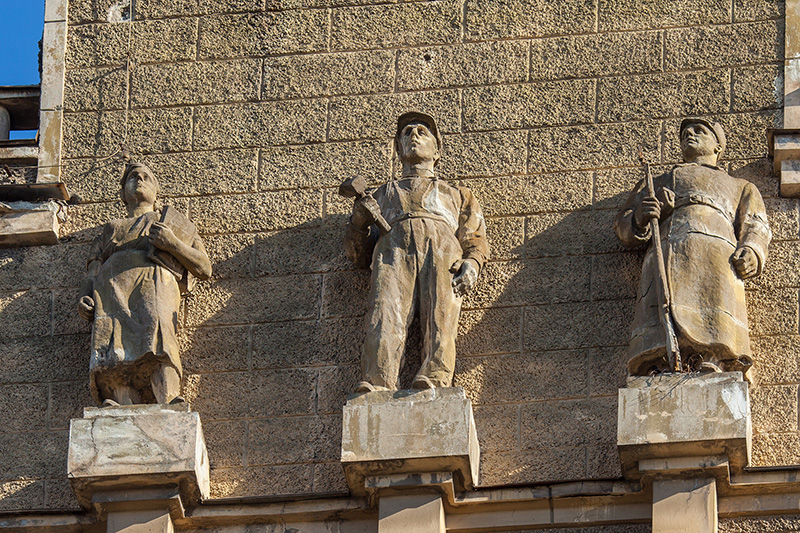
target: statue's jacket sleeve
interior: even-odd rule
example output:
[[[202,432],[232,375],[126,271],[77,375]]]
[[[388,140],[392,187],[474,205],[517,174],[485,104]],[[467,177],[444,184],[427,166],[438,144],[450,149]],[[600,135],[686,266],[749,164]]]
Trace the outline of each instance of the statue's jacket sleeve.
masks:
[[[369,268],[372,259],[372,255],[378,236],[378,230],[374,225],[364,230],[356,227],[352,223],[348,222],[345,234],[345,240],[344,242],[346,255],[357,268]]]
[[[456,235],[461,245],[463,252],[463,259],[471,259],[476,261],[480,271],[489,259],[490,251],[486,234],[485,221],[480,206],[469,189],[462,187],[457,187],[461,197],[461,208],[459,216],[459,225]]]
[[[717,361],[749,358],[750,352],[744,285],[732,266],[731,257],[738,248],[750,247],[758,257],[758,273],[762,269],[771,237],[763,201],[756,187],[745,180],[733,178],[719,168],[695,164],[683,164],[654,179],[655,191],[664,186],[675,192],[675,208],[663,211],[659,225],[671,304],[671,311],[681,345],[700,353],[712,353]],[[655,249],[650,245],[644,259],[631,338],[629,371],[636,373],[650,363],[650,358],[664,350],[665,336],[659,317],[658,292],[655,284],[658,274]],[[650,242],[650,228],[637,228],[632,215],[647,194],[641,180],[628,197],[616,218],[614,225],[618,237],[626,246],[640,246]]]

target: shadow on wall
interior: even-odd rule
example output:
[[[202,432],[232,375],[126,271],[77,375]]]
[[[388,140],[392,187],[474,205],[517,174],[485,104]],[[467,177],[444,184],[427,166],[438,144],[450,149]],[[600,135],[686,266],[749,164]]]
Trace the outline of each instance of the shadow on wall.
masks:
[[[215,264],[215,281],[202,284],[186,301],[184,354],[187,395],[204,419],[214,472],[215,497],[274,493],[346,491],[339,463],[341,407],[361,375],[359,366],[369,272],[354,270],[343,254],[342,241],[346,215],[314,220],[285,230],[253,235],[206,236],[207,247]],[[638,275],[639,253],[620,250],[610,225],[616,210],[590,208],[587,204],[572,212],[489,219],[491,232],[518,231],[520,239],[497,238],[494,243],[497,259],[488,265],[478,290],[466,300],[462,319],[456,380],[475,402],[484,455],[484,485],[619,476],[616,460],[608,462],[615,443],[616,390],[624,381],[625,350]],[[408,385],[420,360],[419,327],[412,324],[402,382]]]
[[[464,387],[475,405],[482,450],[482,486],[620,477],[616,447],[616,390],[625,383],[628,341],[643,250],[624,250],[613,233],[612,222],[618,208],[641,175],[641,168],[619,170],[605,196],[569,212],[487,215],[495,258],[487,267],[477,291],[466,299],[462,315],[455,385]],[[203,284],[186,301],[184,354],[187,394],[203,416],[214,470],[215,496],[347,491],[338,461],[342,406],[360,375],[359,364],[369,272],[354,270],[342,253],[342,238],[347,216],[337,215],[278,231],[257,234],[208,236],[206,242],[215,264],[215,281]],[[403,383],[407,384],[420,358],[419,328],[411,325]],[[755,163],[739,170],[755,181],[763,165]]]
[[[81,415],[83,406],[91,404],[88,386],[89,333],[74,311],[78,285],[82,278],[88,247],[85,243],[64,243],[54,246],[2,249],[0,255],[0,383],[0,455],[3,459],[0,469],[0,510],[68,509],[77,507],[66,478],[66,465],[69,419]]]
[[[214,278],[199,284],[184,301],[181,336],[185,395],[202,418],[212,466],[213,497],[347,492],[339,461],[341,434],[341,408],[360,377],[360,357],[369,272],[354,269],[342,252],[346,215],[333,215],[274,232],[210,235],[203,237],[214,265]],[[627,340],[627,312],[632,312],[628,282],[615,266],[633,253],[618,253],[609,223],[614,214],[585,208],[574,212],[489,219],[490,226],[526,228],[526,238],[511,246],[499,237],[494,243],[497,259],[488,265],[478,290],[464,302],[455,385],[464,387],[474,402],[482,447],[484,485],[587,478],[585,451],[613,434],[614,386],[606,383],[619,377],[620,348]],[[71,385],[81,391],[59,419],[61,428],[87,403],[88,328],[73,315],[89,241],[102,223],[118,214],[107,205],[81,206],[84,226],[77,222],[70,235],[71,244],[53,249],[73,249],[71,280],[56,282],[73,287],[58,298],[82,348],[76,351]],[[402,383],[408,384],[420,362],[419,326],[411,326]],[[30,306],[9,302],[3,316],[47,316],[40,334],[49,334],[52,294],[46,293],[47,312],[32,313]],[[61,478],[63,453],[43,453],[55,457],[50,477]],[[66,451],[66,431],[58,434]],[[182,201],[166,200],[183,209]]]
[[[339,462],[341,439],[341,408],[360,376],[360,358],[366,295],[369,281],[367,271],[357,271],[344,256],[342,244],[347,217],[341,214],[315,219],[284,230],[253,234],[210,235],[203,238],[215,268],[213,280],[199,284],[185,302],[182,346],[185,372],[185,395],[202,417],[212,468],[212,493],[214,497],[311,493],[348,492]]]
[[[484,207],[494,254],[475,292],[466,299],[460,325],[455,385],[464,387],[474,403],[482,452],[482,486],[619,477],[615,445],[616,389],[624,385],[627,343],[643,251],[624,251],[610,227],[618,207],[641,174],[641,169],[621,170],[606,194],[571,211],[528,214],[527,207],[502,213],[477,179],[466,181]],[[185,300],[181,332],[186,396],[201,415],[211,458],[213,497],[347,492],[339,461],[342,404],[359,379],[368,272],[353,269],[341,247],[347,215],[336,214],[277,231],[204,236],[214,267],[214,279],[199,284]],[[65,228],[67,236],[59,246],[0,251],[3,264],[0,396],[0,454],[8,459],[0,469],[3,508],[75,508],[64,472],[68,422],[91,403],[87,385],[89,327],[76,316],[77,287],[84,275],[89,242],[104,221],[122,214],[118,204],[88,204],[76,209]],[[748,284],[755,358],[769,370],[771,383],[799,378],[773,375],[789,366],[761,359],[761,344],[798,326],[782,320],[797,303],[797,290],[777,288],[783,272],[776,263],[761,280]],[[732,170],[733,175],[755,181],[765,195],[776,240],[797,240],[797,202],[778,198],[763,160]],[[419,327],[412,324],[402,382],[407,384],[420,359]],[[172,198],[169,202],[184,210],[189,200]],[[554,174],[537,179],[560,179]]]
[[[455,384],[464,387],[476,408],[476,419],[482,454],[481,479],[482,486],[620,477],[616,454],[616,390],[625,383],[628,340],[642,252],[622,249],[611,227],[617,209],[596,209],[585,203],[572,211],[487,219],[495,259],[488,264],[476,292],[468,297],[462,314],[459,353]],[[615,206],[622,202],[628,193],[620,193],[604,202]]]

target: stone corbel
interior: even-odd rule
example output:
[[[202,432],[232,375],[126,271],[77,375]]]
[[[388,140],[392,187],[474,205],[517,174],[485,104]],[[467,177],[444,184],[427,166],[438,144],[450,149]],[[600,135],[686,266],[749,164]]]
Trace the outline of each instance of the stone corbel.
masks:
[[[371,507],[378,507],[378,533],[398,533],[412,531],[416,533],[445,533],[445,504],[455,505],[456,493],[472,489],[477,481],[479,469],[479,449],[471,405],[462,388],[436,388],[431,390],[377,391],[350,397],[343,410],[342,463],[349,486],[354,495],[366,497]]]
[[[378,476],[369,476],[365,478],[365,488],[370,507],[377,507],[380,498],[392,495],[405,494],[412,492],[428,492],[441,496],[449,505],[454,506],[456,501],[454,476],[452,472],[432,472],[419,474],[401,474]]]
[[[209,496],[209,463],[199,415],[188,410],[186,404],[172,405],[140,405],[85,409],[83,419],[71,419],[68,460],[68,476],[79,503],[107,525],[107,533],[131,533],[172,533],[174,521],[185,517],[184,508],[194,507]]]
[[[773,129],[768,131],[769,154],[773,160],[773,168],[775,175],[779,177],[780,183],[780,194],[784,197],[800,197],[800,129]]]

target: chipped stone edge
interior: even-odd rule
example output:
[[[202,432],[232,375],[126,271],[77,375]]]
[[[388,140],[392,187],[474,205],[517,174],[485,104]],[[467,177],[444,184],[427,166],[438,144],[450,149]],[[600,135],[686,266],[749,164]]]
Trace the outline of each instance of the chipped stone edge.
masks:
[[[37,183],[59,182],[61,173],[62,143],[63,101],[65,78],[65,62],[68,26],[67,21],[68,0],[46,0],[43,36],[39,136],[39,153],[37,177]]]

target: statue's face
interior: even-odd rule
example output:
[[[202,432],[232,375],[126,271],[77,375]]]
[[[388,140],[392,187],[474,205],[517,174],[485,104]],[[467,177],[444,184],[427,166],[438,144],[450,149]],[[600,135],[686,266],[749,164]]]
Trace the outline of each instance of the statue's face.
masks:
[[[158,185],[155,177],[144,169],[140,168],[135,168],[129,174],[125,183],[124,192],[126,203],[154,203],[156,199],[158,190]]]
[[[429,161],[436,161],[439,157],[438,144],[436,138],[426,124],[419,122],[412,122],[405,126],[401,131],[399,141],[401,152],[399,155],[402,160],[407,162],[414,163]]]
[[[689,124],[681,133],[680,144],[684,160],[688,162],[692,162],[701,156],[715,155],[719,153],[721,147],[713,131],[702,123]]]

